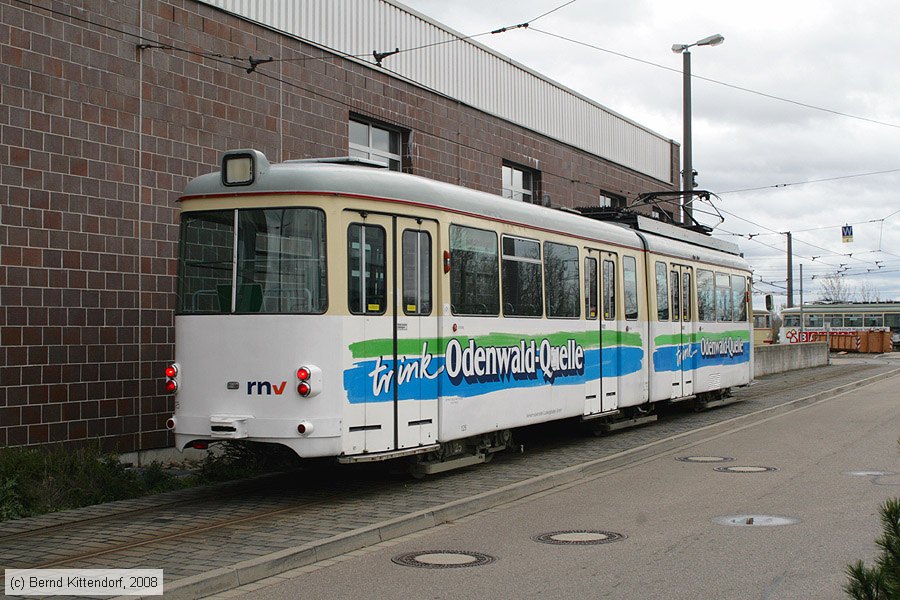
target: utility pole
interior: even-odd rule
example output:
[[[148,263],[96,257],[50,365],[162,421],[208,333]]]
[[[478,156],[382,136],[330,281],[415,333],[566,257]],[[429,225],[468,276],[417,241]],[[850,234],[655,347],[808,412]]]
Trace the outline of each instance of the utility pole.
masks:
[[[690,192],[694,189],[692,158],[692,126],[691,103],[691,53],[686,48],[683,52],[683,160],[682,164],[683,172],[683,180],[682,189],[690,194],[682,198],[683,210],[683,221],[690,222],[692,208],[691,204],[692,196]]]
[[[789,308],[793,307],[793,280],[792,257],[792,236],[791,232],[786,232],[787,240],[787,307]]]
[[[800,325],[801,337],[804,330],[804,325],[803,302],[803,266],[801,262],[800,266]]]

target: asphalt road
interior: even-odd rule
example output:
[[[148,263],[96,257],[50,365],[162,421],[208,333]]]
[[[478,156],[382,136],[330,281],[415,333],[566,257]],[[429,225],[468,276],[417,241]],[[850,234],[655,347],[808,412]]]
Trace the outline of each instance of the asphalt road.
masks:
[[[223,593],[214,598],[241,597],[274,600],[303,597],[363,599],[370,598],[511,598],[770,599],[843,599],[844,567],[856,559],[872,560],[877,551],[874,541],[879,534],[878,509],[883,500],[900,495],[900,377],[895,377],[747,425],[738,424],[690,446],[667,452],[418,533],[389,541]],[[622,540],[594,545],[538,544],[535,535],[574,530],[592,530],[624,535]],[[409,552],[421,562],[472,561],[472,556],[428,556],[452,551],[482,553],[496,560],[486,565],[455,568],[424,568],[397,564],[391,560]],[[677,457],[732,457],[728,463],[682,462]],[[768,467],[775,470],[736,473],[716,471],[716,467]],[[726,525],[721,520],[752,517],[754,525]],[[784,525],[765,525],[771,516],[795,521]],[[853,472],[883,472],[887,475],[857,474]]]

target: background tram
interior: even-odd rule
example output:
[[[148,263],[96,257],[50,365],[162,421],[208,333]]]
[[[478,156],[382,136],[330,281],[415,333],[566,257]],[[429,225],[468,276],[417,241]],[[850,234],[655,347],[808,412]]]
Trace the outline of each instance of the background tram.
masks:
[[[772,325],[772,315],[769,310],[761,309],[752,309],[753,321],[753,342],[754,346],[766,345],[774,343]]]
[[[169,422],[179,449],[220,440],[239,439],[288,445],[301,457],[335,457],[346,463],[414,455],[426,473],[481,461],[508,445],[513,428],[557,419],[574,418],[612,422],[650,413],[657,403],[694,398],[719,399],[729,387],[749,384],[753,370],[747,264],[734,244],[638,216],[628,227],[369,166],[362,160],[290,161],[274,166],[257,150],[241,150],[225,153],[221,171],[192,180],[182,196],[175,362],[167,371],[167,391],[176,395],[176,410]]]
[[[900,303],[892,302],[876,303],[805,304],[801,307],[782,309],[782,340],[790,331],[800,331],[802,315],[804,333],[825,332],[827,326],[828,330],[839,334],[860,331],[890,329],[893,347],[900,347]]]

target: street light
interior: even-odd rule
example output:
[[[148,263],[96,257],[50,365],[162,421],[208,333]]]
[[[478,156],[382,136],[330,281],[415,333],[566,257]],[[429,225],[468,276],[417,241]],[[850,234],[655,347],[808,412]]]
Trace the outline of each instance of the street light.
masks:
[[[689,49],[694,46],[716,46],[722,44],[725,38],[720,34],[714,34],[691,44],[675,44],[671,47],[673,52],[683,54],[683,158],[682,162],[683,174],[683,190],[690,193],[694,188],[694,173],[692,163],[691,103],[691,55]],[[683,209],[686,217],[690,217],[690,194],[684,196]]]

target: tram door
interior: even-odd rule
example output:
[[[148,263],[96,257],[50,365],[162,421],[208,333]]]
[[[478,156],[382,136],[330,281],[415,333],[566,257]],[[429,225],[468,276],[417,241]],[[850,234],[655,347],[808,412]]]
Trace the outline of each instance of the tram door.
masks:
[[[589,256],[584,259],[585,307],[588,331],[592,331],[592,344],[598,347],[599,377],[595,380],[589,378],[586,385],[585,414],[595,414],[616,410],[618,403],[618,375],[620,371],[619,334],[617,322],[617,276],[618,258],[616,254],[588,248]]]
[[[693,268],[689,266],[672,264],[670,274],[670,292],[672,296],[672,313],[673,319],[678,321],[675,325],[675,330],[679,338],[676,363],[678,367],[676,375],[675,389],[677,397],[693,395],[694,366],[696,361],[696,354],[700,351],[693,344],[695,318],[694,313],[694,293]]]
[[[608,252],[600,252],[600,302],[601,306],[600,317],[601,339],[601,413],[616,410],[618,405],[618,395],[619,379],[622,372],[620,345],[620,332],[618,320],[618,307],[621,303],[617,290],[621,287],[618,281],[618,255]]]
[[[408,448],[435,443],[437,435],[438,364],[432,358],[442,353],[438,347],[437,286],[437,225],[432,221],[395,217],[398,242],[394,259],[400,281],[397,287],[397,326],[395,332],[398,359],[397,448]]]
[[[349,342],[353,377],[362,379],[358,393],[350,399],[344,424],[347,440],[345,451],[352,453],[388,451],[432,443],[437,435],[437,378],[430,379],[437,367],[426,357],[436,354],[437,317],[434,311],[436,225],[432,222],[392,215],[374,214],[361,211],[345,211],[344,218],[346,237],[349,316],[344,336]]]

